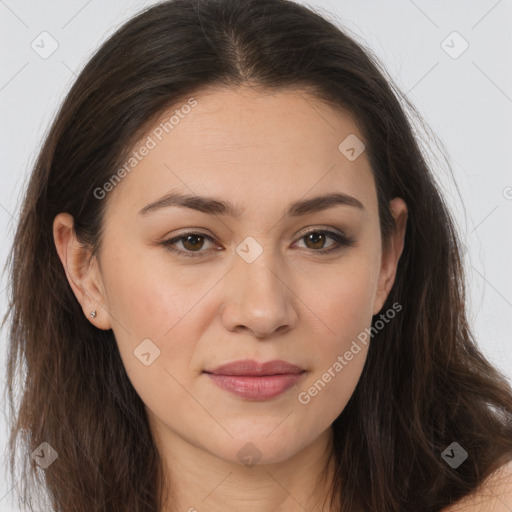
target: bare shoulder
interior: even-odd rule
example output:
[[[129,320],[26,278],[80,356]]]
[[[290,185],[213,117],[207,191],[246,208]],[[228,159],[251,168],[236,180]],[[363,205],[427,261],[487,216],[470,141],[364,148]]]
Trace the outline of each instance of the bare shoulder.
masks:
[[[512,460],[501,466],[488,477],[478,489],[472,494],[465,497],[458,502],[442,510],[441,512],[512,512]]]

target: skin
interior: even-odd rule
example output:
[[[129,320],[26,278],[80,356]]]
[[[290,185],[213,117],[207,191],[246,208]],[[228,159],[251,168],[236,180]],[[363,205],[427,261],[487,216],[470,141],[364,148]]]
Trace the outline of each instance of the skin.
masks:
[[[209,89],[195,96],[199,104],[106,196],[105,234],[99,256],[90,258],[89,250],[77,243],[70,214],[62,213],[54,219],[54,240],[71,286],[87,318],[100,329],[113,329],[128,376],[145,404],[154,437],[172,483],[173,502],[161,510],[200,511],[320,511],[328,479],[317,481],[331,451],[332,423],[344,409],[360,377],[369,347],[360,343],[361,350],[308,404],[299,403],[298,394],[307,390],[341,357],[381,310],[393,284],[405,234],[407,207],[399,197],[389,203],[398,226],[386,249],[381,240],[375,184],[365,151],[352,162],[337,147],[351,133],[364,140],[353,119],[301,91],[265,92],[246,87],[235,89]],[[252,401],[234,395],[215,386],[202,371],[237,359],[286,360],[307,370],[299,384],[269,401]],[[205,213],[172,205],[141,216],[138,211],[171,190],[215,197],[244,209],[240,218]],[[364,204],[364,210],[343,204],[292,219],[284,216],[291,202],[333,192],[349,194]],[[192,259],[169,252],[161,243],[188,231],[209,235],[213,239],[191,245],[202,254]],[[323,244],[307,242],[306,229],[337,231],[355,239],[354,244],[324,255],[314,251],[338,245],[328,236]],[[160,356],[146,367],[133,352],[148,337],[160,349]],[[249,264],[235,250],[250,235],[264,252]],[[248,442],[256,446],[260,457],[256,465],[243,465],[237,454]],[[174,247],[192,251],[182,238]]]
[[[473,492],[463,498],[456,503],[442,510],[442,512],[510,512],[512,509],[512,460],[508,457],[499,461],[500,467],[493,473]]]

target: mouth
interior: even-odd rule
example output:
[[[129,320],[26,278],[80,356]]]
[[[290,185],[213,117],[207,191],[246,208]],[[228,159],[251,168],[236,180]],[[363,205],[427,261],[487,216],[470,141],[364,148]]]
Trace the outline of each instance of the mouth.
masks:
[[[307,371],[286,361],[278,360],[261,363],[251,360],[240,360],[220,366],[211,370],[207,370],[203,372],[220,388],[245,399],[258,401],[267,400],[278,396],[297,384]]]

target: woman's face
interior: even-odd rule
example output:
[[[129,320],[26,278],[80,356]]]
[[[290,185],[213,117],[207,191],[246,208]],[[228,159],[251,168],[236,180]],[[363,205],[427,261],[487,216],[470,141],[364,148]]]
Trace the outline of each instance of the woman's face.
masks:
[[[114,332],[128,376],[146,406],[151,424],[163,439],[183,441],[226,461],[271,463],[286,460],[321,437],[345,407],[361,375],[370,339],[368,332],[373,315],[378,314],[391,287],[402,248],[407,208],[399,198],[391,203],[400,226],[387,253],[382,252],[375,184],[356,123],[311,97],[296,91],[266,93],[246,89],[210,89],[166,113],[132,150],[138,152],[113,183],[94,193],[106,200],[105,229],[98,264],[79,277],[89,294],[76,293],[87,315],[96,308],[95,325]],[[210,374],[223,365],[243,360],[258,363],[283,361],[295,366],[242,364]],[[171,193],[175,199],[161,200]]]

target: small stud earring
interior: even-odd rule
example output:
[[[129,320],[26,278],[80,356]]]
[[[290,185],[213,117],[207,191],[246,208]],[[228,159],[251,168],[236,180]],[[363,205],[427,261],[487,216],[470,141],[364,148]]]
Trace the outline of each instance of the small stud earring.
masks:
[[[94,318],[97,316],[96,310],[92,310],[94,311],[91,311],[90,315],[93,319]]]

